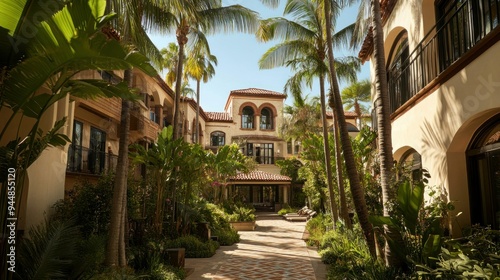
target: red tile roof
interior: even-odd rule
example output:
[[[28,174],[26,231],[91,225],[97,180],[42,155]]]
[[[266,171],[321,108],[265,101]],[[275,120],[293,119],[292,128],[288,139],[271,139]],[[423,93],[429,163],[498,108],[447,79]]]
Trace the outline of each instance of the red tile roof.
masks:
[[[354,112],[348,111],[344,111],[344,113],[345,117],[349,118],[353,118],[357,117],[357,114]],[[333,118],[333,111],[328,111],[326,112],[327,118]]]
[[[286,98],[286,95],[282,93],[273,91],[255,88],[247,88],[249,89],[244,89],[234,90],[230,92],[230,95],[243,95],[247,96],[250,95],[255,96],[253,95],[264,96],[270,96]]]
[[[232,122],[232,117],[229,113],[223,112],[205,112],[209,120],[209,121],[213,121]]]
[[[252,171],[248,173],[247,174],[241,173],[237,175],[230,178],[230,181],[239,181],[239,182],[243,181],[247,182],[250,181],[255,182],[266,181],[264,182],[284,181],[291,182],[291,178],[283,175],[270,173],[262,171]]]

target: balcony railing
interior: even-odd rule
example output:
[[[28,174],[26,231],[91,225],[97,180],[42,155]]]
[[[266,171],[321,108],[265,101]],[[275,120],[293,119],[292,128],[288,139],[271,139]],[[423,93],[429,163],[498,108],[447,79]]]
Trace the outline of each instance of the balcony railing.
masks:
[[[458,60],[488,34],[493,30],[498,27],[500,4],[498,0],[475,1],[468,0],[462,3],[449,13],[442,17],[424,38],[401,64],[397,64],[388,70],[388,80],[390,104],[391,112],[394,112],[406,102],[414,96],[440,74]],[[481,8],[478,2],[482,2]]]
[[[95,150],[86,148],[81,146],[74,145],[70,145],[68,152],[67,172],[72,172],[90,174],[101,175],[99,174],[115,171],[117,163],[117,156],[110,153]]]

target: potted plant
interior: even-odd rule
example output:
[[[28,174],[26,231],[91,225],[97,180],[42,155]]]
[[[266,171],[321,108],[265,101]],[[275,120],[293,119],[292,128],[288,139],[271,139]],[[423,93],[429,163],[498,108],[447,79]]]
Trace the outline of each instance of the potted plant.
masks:
[[[243,207],[235,207],[232,214],[229,215],[229,221],[232,227],[237,231],[252,231],[255,229],[256,225],[255,219],[256,221],[255,209]]]

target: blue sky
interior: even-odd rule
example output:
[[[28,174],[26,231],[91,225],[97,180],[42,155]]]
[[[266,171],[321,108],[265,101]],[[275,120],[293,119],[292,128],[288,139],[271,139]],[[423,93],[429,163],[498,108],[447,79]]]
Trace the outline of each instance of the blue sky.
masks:
[[[241,89],[253,87],[282,92],[287,79],[293,75],[288,69],[283,67],[267,70],[259,70],[258,61],[263,54],[271,47],[278,43],[278,41],[263,43],[257,41],[254,34],[231,33],[216,35],[208,37],[212,52],[218,59],[215,76],[209,81],[201,86],[201,99],[200,104],[205,111],[222,112],[228,96],[231,90]],[[268,8],[256,0],[223,0],[224,5],[239,4],[258,12],[262,18],[282,16],[283,9],[285,1],[282,1],[281,6],[275,9]],[[353,22],[357,14],[357,7],[346,8],[337,22],[337,28],[339,29]],[[175,42],[175,36],[157,36],[153,34],[150,37],[159,49],[165,47],[171,42]],[[366,62],[358,76],[358,80],[369,77],[369,66]],[[304,88],[304,94],[311,96],[319,96],[319,88],[313,85],[313,89]],[[336,56],[357,55],[356,51],[336,50]],[[286,101],[287,104],[292,104],[290,96]],[[195,90],[195,82],[193,81],[190,86]],[[346,85],[341,85],[341,89]]]

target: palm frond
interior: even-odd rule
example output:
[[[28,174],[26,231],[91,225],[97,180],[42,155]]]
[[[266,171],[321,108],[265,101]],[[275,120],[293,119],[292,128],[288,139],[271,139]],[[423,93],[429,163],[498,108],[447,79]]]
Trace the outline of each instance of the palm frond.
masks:
[[[19,248],[19,267],[15,275],[19,279],[63,279],[67,278],[76,255],[76,247],[79,234],[78,228],[70,222],[63,223],[57,222],[47,222],[31,229],[29,233],[30,238],[23,240]]]
[[[295,58],[297,55],[309,53],[314,50],[314,46],[310,42],[299,40],[294,40],[290,41],[286,41],[270,48],[261,58],[259,61],[259,69],[268,69],[280,66],[284,66],[287,62]]]
[[[310,40],[316,37],[316,32],[315,32],[296,22],[289,20],[285,18],[278,17],[264,20],[260,22],[259,28],[256,34],[257,38],[261,41],[266,42],[274,39],[291,40]]]
[[[207,34],[212,34],[216,32],[221,32],[227,33],[235,31],[249,33],[255,32],[258,27],[258,14],[254,11],[239,5],[230,5],[232,6],[221,7],[212,9],[200,10],[197,12],[202,20],[198,22]]]

